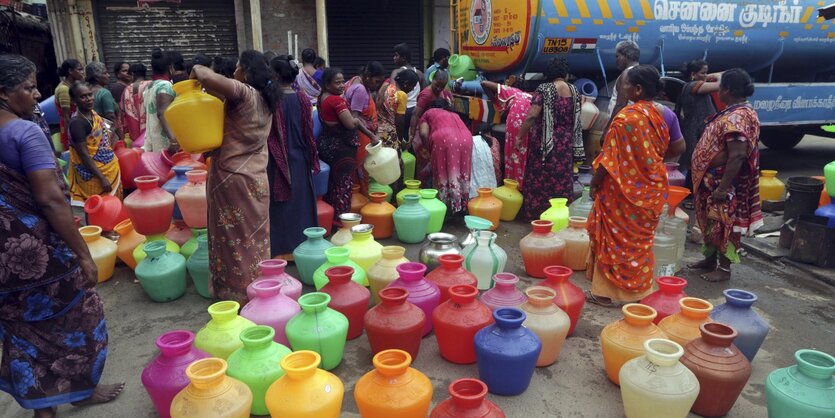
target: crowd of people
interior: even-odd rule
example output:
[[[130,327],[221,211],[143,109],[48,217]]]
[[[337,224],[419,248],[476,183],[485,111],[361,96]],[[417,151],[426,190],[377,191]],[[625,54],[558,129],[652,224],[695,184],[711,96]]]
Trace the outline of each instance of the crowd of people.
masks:
[[[116,397],[124,385],[97,385],[108,349],[102,305],[95,291],[96,267],[74,223],[70,205],[80,205],[92,195],[124,196],[113,145],[116,140],[132,141],[148,152],[178,152],[180,147],[164,116],[176,96],[173,83],[190,79],[226,103],[222,146],[212,152],[207,185],[210,253],[210,291],[215,298],[246,301],[246,287],[257,277],[259,261],[270,258],[292,258],[292,250],[304,240],[304,229],[318,224],[313,179],[322,160],[331,167],[325,199],[339,215],[350,211],[352,187],[359,185],[366,191],[369,179],[362,167],[366,145],[382,145],[416,155],[415,176],[425,188],[434,188],[452,216],[462,215],[478,187],[495,187],[503,177],[517,180],[524,197],[522,219],[538,219],[553,197],[573,198],[574,167],[584,158],[593,159],[594,174],[590,188],[594,203],[587,225],[591,241],[589,301],[607,306],[639,300],[652,289],[653,239],[667,196],[666,161],[679,161],[691,182],[697,223],[704,233],[704,260],[691,267],[706,270],[706,281],[728,280],[742,236],[761,224],[757,188],[759,123],[746,99],[754,92],[751,77],[740,68],[709,75],[704,60],[688,64],[688,81],[674,111],[656,101],[663,88],[657,69],[640,63],[640,49],[629,40],[616,46],[619,75],[610,106],[612,112],[598,154],[585,156],[580,119],[582,96],[569,81],[570,69],[565,59],[553,59],[534,92],[522,91],[512,77],[503,83],[482,81],[484,91],[506,120],[504,151],[487,124],[478,128],[476,136],[453,109],[447,50],[438,49],[425,73],[414,66],[406,43],[393,47],[395,70],[388,74],[381,62],[371,61],[349,80],[340,68],[329,67],[309,48],[299,57],[246,50],[233,65],[198,53],[188,62],[175,51],[152,50],[150,74],[142,63],[115,63],[113,83],[103,63],[66,60],[59,69],[61,83],[55,90],[61,142],[70,150],[68,188],[64,183],[38,111],[34,64],[19,55],[0,55],[0,201],[0,330],[4,343],[0,385],[37,416],[54,416],[56,405],[67,402],[100,403]],[[323,129],[314,137],[316,121]]]

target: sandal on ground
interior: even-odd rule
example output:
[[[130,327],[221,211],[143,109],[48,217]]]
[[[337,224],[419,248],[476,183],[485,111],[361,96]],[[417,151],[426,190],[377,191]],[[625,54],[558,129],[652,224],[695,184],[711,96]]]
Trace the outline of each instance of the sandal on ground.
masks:
[[[598,296],[594,295],[589,289],[583,293],[585,293],[585,300],[590,303],[600,306],[611,308],[617,308],[622,306],[622,304],[612,301],[609,297]]]
[[[294,262],[294,257],[292,253],[288,253],[290,254],[284,254],[276,255],[273,259],[281,260],[285,260],[289,262]]]

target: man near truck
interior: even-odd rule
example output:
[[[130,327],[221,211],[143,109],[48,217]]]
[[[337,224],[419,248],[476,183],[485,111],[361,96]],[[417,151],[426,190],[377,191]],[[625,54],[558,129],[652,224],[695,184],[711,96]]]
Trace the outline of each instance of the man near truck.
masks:
[[[634,41],[620,41],[616,46],[616,64],[621,73],[615,82],[615,90],[610,100],[608,107],[610,124],[613,117],[624,107],[629,103],[626,95],[623,90],[624,80],[625,74],[632,68],[639,64],[640,54],[640,50],[638,46]]]

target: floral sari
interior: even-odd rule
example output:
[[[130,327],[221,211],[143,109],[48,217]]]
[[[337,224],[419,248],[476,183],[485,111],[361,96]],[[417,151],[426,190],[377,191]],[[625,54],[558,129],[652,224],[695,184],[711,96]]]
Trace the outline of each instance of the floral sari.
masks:
[[[378,111],[378,136],[385,146],[396,150],[400,150],[400,143],[398,136],[396,125],[397,95],[398,88],[395,82],[390,82],[384,92],[384,96],[381,100],[382,104]]]
[[[669,131],[661,113],[650,101],[639,101],[624,108],[613,119],[601,152],[592,164],[596,170],[606,170],[607,174],[597,192],[587,226],[590,238],[593,257],[590,274],[593,278],[592,294],[608,297],[616,301],[636,301],[650,291],[652,286],[654,259],[652,251],[655,231],[667,196],[668,183],[663,158],[669,142]]]
[[[135,84],[131,84],[124,89],[120,102],[120,108],[124,110],[121,114],[122,120],[122,125],[132,141],[136,140],[145,132],[146,126],[146,116],[143,95],[146,89],[151,82],[150,80],[145,80]]]
[[[53,229],[33,197],[27,177],[0,162],[0,339],[3,343],[2,360],[0,367],[0,390],[7,392],[25,409],[44,409],[71,402],[81,401],[91,396],[102,374],[107,354],[108,338],[102,302],[95,289],[83,289],[84,278],[75,255]],[[66,195],[67,189],[60,170],[56,169],[54,180]]]
[[[520,139],[520,148],[515,148],[513,140],[518,134],[531,106],[532,95],[519,89],[499,84],[495,101],[500,110],[506,113],[505,168],[505,178],[517,180],[519,184],[519,188],[523,189],[528,150],[528,135]]]
[[[702,251],[707,256],[714,255],[718,251],[735,264],[740,261],[736,251],[740,247],[742,234],[750,234],[763,224],[759,198],[759,151],[758,147],[759,125],[757,114],[747,102],[729,107],[709,120],[704,132],[694,151],[691,163],[696,214],[697,221],[704,234],[705,246]],[[729,191],[730,199],[724,202],[714,202],[711,196],[721,182],[725,172],[725,166],[710,167],[711,163],[716,156],[727,152],[727,143],[734,140],[745,141],[748,146],[748,155]]]

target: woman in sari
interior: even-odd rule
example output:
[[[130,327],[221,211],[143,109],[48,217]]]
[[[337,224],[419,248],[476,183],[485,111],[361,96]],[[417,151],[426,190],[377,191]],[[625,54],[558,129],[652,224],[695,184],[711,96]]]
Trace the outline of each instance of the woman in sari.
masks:
[[[304,229],[318,225],[315,195],[313,185],[313,175],[319,172],[319,161],[313,133],[312,106],[305,95],[292,89],[291,84],[300,70],[291,55],[281,55],[271,59],[271,66],[276,76],[280,93],[271,130],[267,141],[270,157],[268,161],[267,170],[270,183],[270,234],[271,256],[286,259],[292,259],[292,251],[306,238],[303,233]]]
[[[297,76],[293,85],[294,89],[305,94],[313,106],[317,106],[319,97],[322,92],[320,85],[313,77],[313,75],[316,70],[314,63],[317,57],[315,52],[312,48],[307,48],[302,51],[301,57],[303,66],[302,69]]]
[[[120,100],[120,108],[123,109],[122,116],[122,125],[127,135],[132,141],[136,141],[139,137],[145,133],[146,121],[145,107],[143,103],[143,97],[145,90],[150,82],[147,78],[147,69],[142,63],[131,65],[131,71],[134,80],[130,85],[126,87]]]
[[[469,130],[458,115],[452,111],[450,103],[443,99],[436,99],[423,115],[418,125],[418,133],[413,142],[416,159],[416,168],[415,177],[427,188],[431,187],[438,190],[438,199],[445,203],[451,215],[467,210],[472,169],[472,160],[473,138]]]
[[[331,166],[327,192],[323,199],[333,206],[336,214],[346,213],[350,212],[351,191],[356,164],[356,155],[359,142],[357,130],[370,138],[371,144],[376,144],[380,140],[362,122],[351,114],[348,103],[342,96],[345,90],[345,81],[341,70],[337,68],[327,68],[323,74],[324,91],[319,98],[318,115],[322,124],[323,131],[319,137],[317,145],[320,158]],[[333,225],[319,225],[329,230]]]
[[[407,93],[413,89],[419,82],[419,78],[416,72],[407,69],[399,71],[393,80],[385,81],[378,93],[379,122],[378,129],[378,134],[384,145],[399,151],[408,149],[408,141],[407,128],[405,124],[405,116],[407,108]]]
[[[263,55],[258,51],[246,50],[241,55],[232,79],[227,78],[202,65],[197,65],[192,69],[191,78],[197,79],[204,88],[225,98],[223,142],[220,147],[212,152],[212,163],[209,170],[207,183],[208,211],[209,262],[211,277],[209,289],[215,299],[234,300],[243,303],[247,301],[246,287],[259,275],[259,262],[270,258],[269,192],[267,139],[272,128],[274,107],[278,101],[277,86],[272,81],[272,71]]]
[[[104,64],[100,62],[90,62],[85,69],[85,80],[91,89],[93,94],[94,101],[93,108],[97,114],[106,120],[108,125],[112,125],[112,132],[119,132],[118,119],[118,107],[114,98],[107,87],[109,84],[109,75]]]
[[[448,72],[444,70],[436,70],[434,77],[430,85],[420,91],[417,98],[409,133],[409,137],[413,139],[417,123],[423,114],[430,106],[434,101],[440,99],[445,100],[452,105],[453,96],[446,88],[449,77]]]
[[[70,95],[78,110],[70,122],[70,134],[71,138],[70,161],[68,176],[72,201],[72,206],[83,206],[86,200],[93,195],[111,195],[122,199],[122,187],[118,161],[112,149],[109,130],[102,119],[93,108],[94,104],[94,95],[91,88],[86,83],[77,83],[70,87]]]
[[[371,93],[379,89],[385,75],[385,70],[380,62],[372,61],[362,68],[359,75],[354,77],[346,83],[345,98],[349,105],[350,111],[354,118],[360,119],[371,132],[376,133],[378,128],[378,116],[376,104]],[[355,175],[355,183],[360,184],[362,193],[367,194],[368,177],[364,170],[363,165],[367,152],[365,147],[370,143],[370,138],[361,132],[358,133],[359,143],[356,160],[357,165]]]
[[[152,69],[152,80],[143,93],[143,104],[145,108],[146,120],[146,128],[143,149],[149,152],[161,152],[167,149],[172,155],[179,149],[175,137],[164,117],[165,112],[176,96],[171,81],[173,70],[169,55],[156,48],[152,53],[151,65]]]
[[[705,129],[707,119],[717,112],[711,94],[719,90],[721,79],[721,73],[708,74],[708,63],[702,60],[694,60],[686,64],[686,74],[689,74],[691,81],[685,84],[676,105],[676,113],[680,122],[682,132],[687,145],[687,149],[678,160],[679,169],[691,179],[690,169],[692,153]]]
[[[58,71],[61,81],[54,91],[54,96],[56,104],[56,108],[59,118],[60,136],[61,142],[65,150],[70,148],[69,131],[69,127],[70,121],[76,109],[69,95],[69,87],[77,81],[81,81],[84,77],[83,68],[82,64],[76,59],[68,59],[63,62]]]
[[[740,247],[742,234],[750,235],[763,224],[758,190],[759,155],[758,142],[760,129],[757,115],[747,100],[754,92],[754,86],[750,77],[744,70],[737,68],[723,72],[718,97],[728,107],[711,118],[693,154],[692,163],[693,188],[697,222],[704,234],[703,260],[689,267],[713,271],[700,277],[709,282],[728,281],[731,277],[731,264],[740,262],[737,251]]]
[[[518,138],[514,141],[506,141],[504,152],[505,157],[504,170],[505,178],[517,180],[519,187],[522,191],[523,188],[529,143],[528,135],[519,136],[519,132],[531,107],[532,95],[514,87],[489,81],[482,81],[481,84],[485,94],[493,100],[499,110],[505,114],[506,138]]]
[[[0,273],[0,338],[3,344],[2,363],[0,367],[0,389],[12,395],[21,407],[33,410],[35,418],[56,416],[56,406],[71,402],[76,406],[111,401],[124,389],[124,384],[98,385],[108,352],[108,340],[103,304],[96,291],[97,268],[83,239],[76,228],[68,201],[66,185],[47,139],[35,124],[28,121],[40,96],[35,84],[36,66],[20,55],[0,55],[0,185]]]
[[[592,289],[586,294],[589,302],[606,306],[612,306],[639,300],[651,292],[652,286],[654,259],[652,251],[655,231],[666,199],[668,186],[664,159],[679,156],[686,145],[682,140],[671,143],[668,125],[664,117],[664,107],[651,101],[662,88],[658,71],[650,65],[639,65],[629,70],[623,80],[623,90],[631,103],[623,108],[613,119],[600,153],[593,162],[595,173],[590,186],[594,204],[587,224],[592,252],[588,273],[592,279]]]
[[[567,198],[570,202],[573,197],[573,148],[579,133],[579,95],[574,87],[565,81],[568,74],[568,65],[564,59],[555,59],[549,65],[545,72],[546,79],[552,81],[541,84],[533,95],[530,108],[524,121],[519,129],[516,137],[511,137],[512,149],[521,150],[520,155],[527,154],[527,160],[521,170],[524,174],[524,184],[528,186],[523,189],[524,205],[522,211],[523,218],[529,220],[538,219],[542,213],[550,207],[549,199],[560,197]],[[524,138],[529,136],[529,147],[521,145]]]

